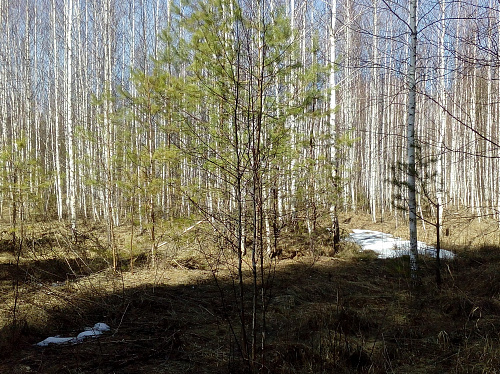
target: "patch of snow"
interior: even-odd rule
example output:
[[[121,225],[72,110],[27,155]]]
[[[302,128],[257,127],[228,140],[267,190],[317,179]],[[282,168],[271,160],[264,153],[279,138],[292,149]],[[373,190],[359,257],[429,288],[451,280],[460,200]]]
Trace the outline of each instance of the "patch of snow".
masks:
[[[96,323],[93,328],[93,330],[102,332],[109,331],[110,331],[110,326],[104,323]]]
[[[86,338],[90,337],[95,338],[101,335],[102,333],[110,330],[110,327],[106,324],[101,322],[95,324],[94,327],[86,327],[83,332],[79,333],[76,337],[61,337],[59,336],[49,337],[35,345],[45,347],[51,344],[57,345],[70,344],[77,344],[83,342]]]
[[[49,337],[35,345],[44,347],[47,346],[51,344],[60,345],[65,344],[69,344],[76,338],[70,337],[63,337],[56,336],[52,337]]]
[[[363,251],[368,250],[375,252],[378,256],[378,257],[383,259],[400,257],[409,254],[410,248],[410,244],[408,240],[404,240],[382,232],[367,230],[354,229],[350,235],[348,240],[354,242],[360,246]],[[419,241],[417,244],[418,246],[418,253],[421,255],[436,257],[436,248]],[[456,256],[453,252],[441,249],[440,252],[440,258],[447,259],[452,259]]]

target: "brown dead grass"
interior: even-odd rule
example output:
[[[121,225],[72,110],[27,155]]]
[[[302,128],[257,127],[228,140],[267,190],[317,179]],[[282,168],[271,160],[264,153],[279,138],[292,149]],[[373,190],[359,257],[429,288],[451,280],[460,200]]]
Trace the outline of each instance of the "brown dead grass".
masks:
[[[232,295],[232,270],[219,267],[217,285],[206,259],[195,250],[203,235],[200,231],[187,238],[174,232],[165,236],[158,267],[152,268],[140,256],[150,250],[146,237],[139,237],[132,253],[138,260],[133,272],[127,271],[128,258],[124,258],[122,274],[114,274],[107,269],[107,254],[101,251],[97,232],[90,230],[80,245],[90,247],[89,254],[79,247],[65,252],[54,239],[45,238],[44,257],[23,259],[20,277],[8,254],[0,265],[0,288],[2,325],[0,332],[0,372],[23,373],[234,373],[243,371],[227,320],[235,311],[230,302],[222,303],[221,294]],[[288,247],[284,254],[296,253],[293,257],[278,261],[267,315],[268,327],[265,372],[277,373],[496,373],[500,365],[500,248],[494,245],[497,235],[492,224],[472,221],[468,223],[477,230],[473,233],[459,222],[451,232],[457,235],[446,244],[459,253],[459,259],[443,265],[444,286],[439,290],[434,284],[434,262],[428,258],[421,261],[422,288],[411,288],[406,259],[379,260],[348,245],[334,257],[319,255],[328,252],[328,247],[303,245],[302,253]],[[40,348],[32,344],[52,335],[74,336],[86,326],[103,321],[109,324],[113,330],[99,339],[78,345]],[[392,221],[373,223],[369,217],[358,214],[342,217],[343,229],[362,228],[389,232],[404,237],[405,228]],[[18,325],[12,326],[13,289],[11,279],[20,278]],[[117,233],[123,242],[123,258],[128,252],[128,228]],[[57,229],[52,237],[62,234]]]

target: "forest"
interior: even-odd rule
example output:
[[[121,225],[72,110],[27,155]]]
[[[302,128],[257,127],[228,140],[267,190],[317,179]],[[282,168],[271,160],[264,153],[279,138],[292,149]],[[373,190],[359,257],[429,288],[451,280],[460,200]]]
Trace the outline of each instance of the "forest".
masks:
[[[52,373],[139,373],[143,372],[272,373],[497,373],[500,354],[500,182],[500,4],[492,0],[45,0],[0,1],[0,324],[0,371]],[[410,240],[410,251],[401,258],[381,259],[348,240],[353,229],[379,230]],[[80,344],[40,347],[34,345],[49,335],[71,336],[99,322],[111,328]],[[417,254],[417,239],[437,248],[437,259]],[[440,248],[455,252],[456,258],[439,258]]]

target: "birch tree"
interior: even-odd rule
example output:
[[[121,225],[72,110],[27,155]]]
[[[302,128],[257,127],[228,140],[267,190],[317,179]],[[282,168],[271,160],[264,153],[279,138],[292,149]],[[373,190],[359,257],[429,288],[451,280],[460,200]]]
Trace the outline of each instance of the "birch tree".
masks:
[[[57,26],[57,22],[56,18],[57,10],[56,0],[52,0],[51,5],[52,37],[52,47],[53,59],[52,63],[53,73],[53,98],[54,96],[53,105],[54,108],[52,116],[54,122],[53,126],[54,132],[54,143],[55,147],[54,152],[55,174],[56,205],[57,215],[60,221],[63,217],[63,206],[62,175],[60,155],[61,152],[60,147],[61,143],[59,115],[58,107],[60,98],[59,95],[59,56],[58,49]]]
[[[331,144],[331,150],[332,176],[333,182],[339,184],[339,172],[338,167],[339,163],[338,158],[336,140],[338,132],[337,120],[336,116],[337,102],[336,92],[337,88],[336,71],[336,62],[337,58],[336,53],[336,37],[337,0],[332,0],[330,6],[330,27],[329,31],[330,65],[329,81],[330,99],[329,105],[330,117],[329,122],[332,146]],[[338,207],[337,201],[334,201],[330,208],[330,212],[332,224],[333,242],[335,252],[340,239],[340,228],[338,218]],[[335,200],[340,199],[337,196]]]
[[[418,265],[417,228],[417,213],[416,186],[415,147],[416,149],[415,130],[416,102],[416,95],[417,91],[416,82],[417,44],[417,0],[409,0],[409,28],[410,33],[408,79],[408,106],[407,129],[407,148],[408,170],[408,200],[409,220],[410,242],[410,265],[412,277],[415,281],[417,279]]]
[[[439,102],[442,107],[438,107],[438,140],[437,144],[438,148],[438,153],[436,161],[436,238],[436,259],[437,263],[436,278],[437,284],[441,285],[440,262],[441,235],[444,207],[444,180],[443,169],[445,146],[444,144],[446,128],[446,87],[445,79],[446,67],[445,48],[446,26],[446,5],[444,0],[440,1],[440,16],[439,55],[439,81],[438,85],[439,93]]]
[[[76,236],[76,222],[77,218],[76,205],[76,195],[77,191],[76,180],[75,154],[74,139],[73,110],[73,33],[73,0],[65,0],[65,51],[65,111],[67,158],[67,197],[71,228]]]

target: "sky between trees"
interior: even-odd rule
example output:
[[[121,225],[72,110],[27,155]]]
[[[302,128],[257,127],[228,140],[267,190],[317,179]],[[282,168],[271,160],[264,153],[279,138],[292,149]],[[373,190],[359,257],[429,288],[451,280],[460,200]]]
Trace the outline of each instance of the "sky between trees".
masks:
[[[192,203],[206,211],[232,210],[237,201],[250,204],[253,186],[260,182],[266,217],[302,217],[309,228],[334,205],[336,209],[368,209],[375,218],[395,213],[395,198],[401,191],[390,179],[404,180],[404,171],[396,165],[406,160],[408,34],[408,1],[373,0],[289,1],[209,1],[198,19],[191,16],[201,9],[195,2],[163,0],[35,0],[23,2],[1,0],[0,5],[0,82],[1,212],[4,217],[12,216],[13,202],[22,207],[23,217],[84,218],[94,219],[111,218],[114,226],[135,215],[142,225],[160,218],[189,216],[194,213]],[[442,188],[445,207],[467,207],[479,214],[497,214],[500,206],[499,180],[500,66],[497,55],[500,42],[500,7],[496,1],[420,1],[418,11],[417,86],[417,168],[430,195]],[[249,170],[257,159],[250,155],[258,141],[263,148],[258,182]],[[252,117],[252,127],[226,137],[248,113],[264,115]],[[210,23],[221,26],[209,36],[193,40],[197,30],[209,30]],[[241,155],[226,154],[239,138]],[[259,120],[263,127],[256,138],[250,135]],[[238,4],[246,17],[244,22],[236,16]],[[241,197],[230,186],[239,181]],[[422,212],[429,208],[423,198],[419,200]],[[198,101],[185,99],[192,94]],[[233,102],[244,99],[240,107]]]

